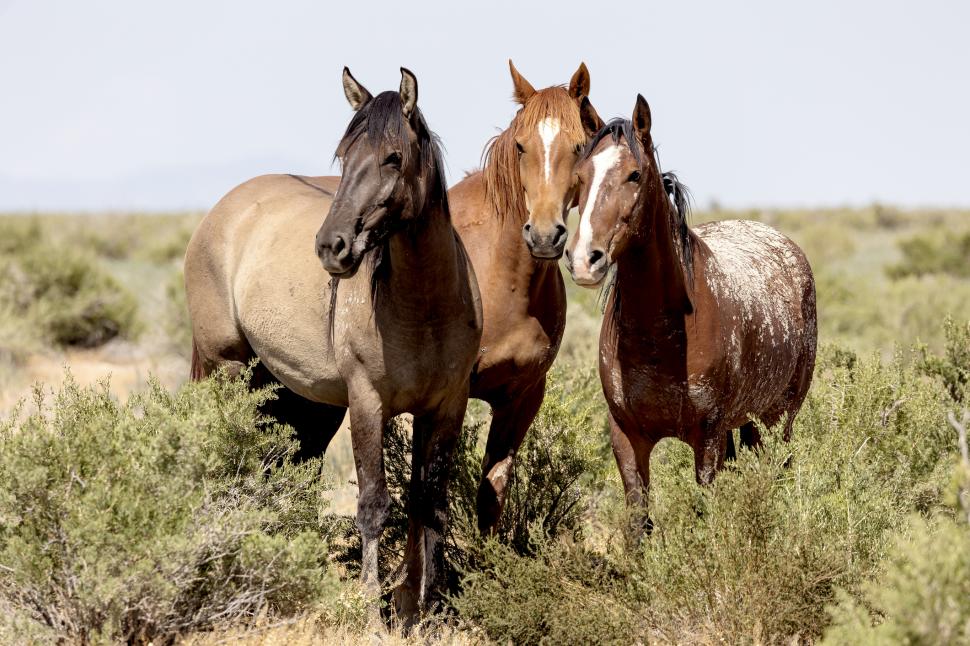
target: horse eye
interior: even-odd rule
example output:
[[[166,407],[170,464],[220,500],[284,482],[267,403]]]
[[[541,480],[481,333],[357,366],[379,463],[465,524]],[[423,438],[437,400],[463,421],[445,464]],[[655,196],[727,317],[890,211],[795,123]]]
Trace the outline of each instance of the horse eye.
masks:
[[[640,172],[635,170],[629,176],[627,180],[629,182],[637,182],[639,181],[641,177],[641,173]]]
[[[574,154],[578,155],[577,156],[581,153],[583,146],[582,144],[577,144],[574,149]]]
[[[391,152],[385,159],[381,165],[399,167],[401,163],[402,159],[401,154],[397,152]]]
[[[524,149],[521,143],[517,141],[515,143],[517,151],[520,155],[524,153]]]

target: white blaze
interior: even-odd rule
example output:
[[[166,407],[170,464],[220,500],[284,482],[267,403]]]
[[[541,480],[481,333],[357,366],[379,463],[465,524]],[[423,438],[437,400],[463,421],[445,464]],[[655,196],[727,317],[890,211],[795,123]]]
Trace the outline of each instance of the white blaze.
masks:
[[[593,234],[591,220],[591,215],[598,199],[601,186],[608,173],[619,161],[621,150],[619,146],[613,145],[594,155],[592,159],[594,171],[589,194],[580,216],[577,242],[573,259],[574,275],[578,278],[589,277],[589,266],[588,261]]]
[[[544,151],[544,175],[547,182],[549,181],[551,173],[551,147],[560,130],[560,123],[558,119],[551,118],[547,117],[538,124],[538,133],[543,143]]]

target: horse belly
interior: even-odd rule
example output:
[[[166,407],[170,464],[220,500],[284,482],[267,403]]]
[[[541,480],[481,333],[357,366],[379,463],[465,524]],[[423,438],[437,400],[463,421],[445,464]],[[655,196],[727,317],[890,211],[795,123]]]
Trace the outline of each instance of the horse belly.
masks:
[[[252,231],[237,268],[234,283],[234,295],[240,327],[260,361],[284,385],[298,394],[311,400],[330,404],[347,405],[347,389],[334,361],[327,325],[327,311],[329,299],[329,279],[313,252],[313,239],[316,223],[313,219],[294,217],[282,227],[278,221]]]

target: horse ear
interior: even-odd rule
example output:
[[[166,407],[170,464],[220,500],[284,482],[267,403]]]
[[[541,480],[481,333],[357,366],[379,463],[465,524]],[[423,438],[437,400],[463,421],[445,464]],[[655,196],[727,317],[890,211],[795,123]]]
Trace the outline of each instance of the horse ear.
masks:
[[[595,135],[604,125],[604,123],[589,100],[587,96],[583,96],[580,106],[580,114],[583,127],[588,137]]]
[[[641,141],[645,143],[650,141],[650,132],[652,120],[649,105],[642,95],[638,94],[633,114],[632,120],[634,129]]]
[[[513,83],[514,90],[513,95],[515,101],[523,106],[527,100],[537,91],[534,88],[517,70],[509,58],[509,65]]]
[[[416,106],[418,95],[418,89],[416,77],[408,68],[400,67],[402,77],[399,92],[401,98],[403,115],[407,118],[410,118]]]
[[[590,75],[584,62],[581,62],[579,67],[570,80],[568,93],[574,98],[578,100],[582,97],[589,95],[590,85]]]
[[[353,110],[357,111],[361,109],[372,97],[369,91],[358,82],[351,74],[349,68],[345,66],[343,70],[342,81],[345,95]]]

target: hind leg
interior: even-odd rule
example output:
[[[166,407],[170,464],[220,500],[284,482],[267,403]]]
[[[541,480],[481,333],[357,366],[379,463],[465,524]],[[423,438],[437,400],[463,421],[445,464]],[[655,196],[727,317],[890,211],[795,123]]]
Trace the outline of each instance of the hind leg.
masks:
[[[761,444],[761,435],[755,423],[750,421],[740,426],[739,437],[741,446],[745,448],[754,449],[760,448]]]
[[[294,430],[300,446],[293,460],[300,461],[316,457],[322,457],[344,419],[347,408],[340,406],[336,406],[310,401],[281,385],[276,391],[277,399],[267,402],[264,408],[265,413],[273,417],[280,423],[290,425]]]

